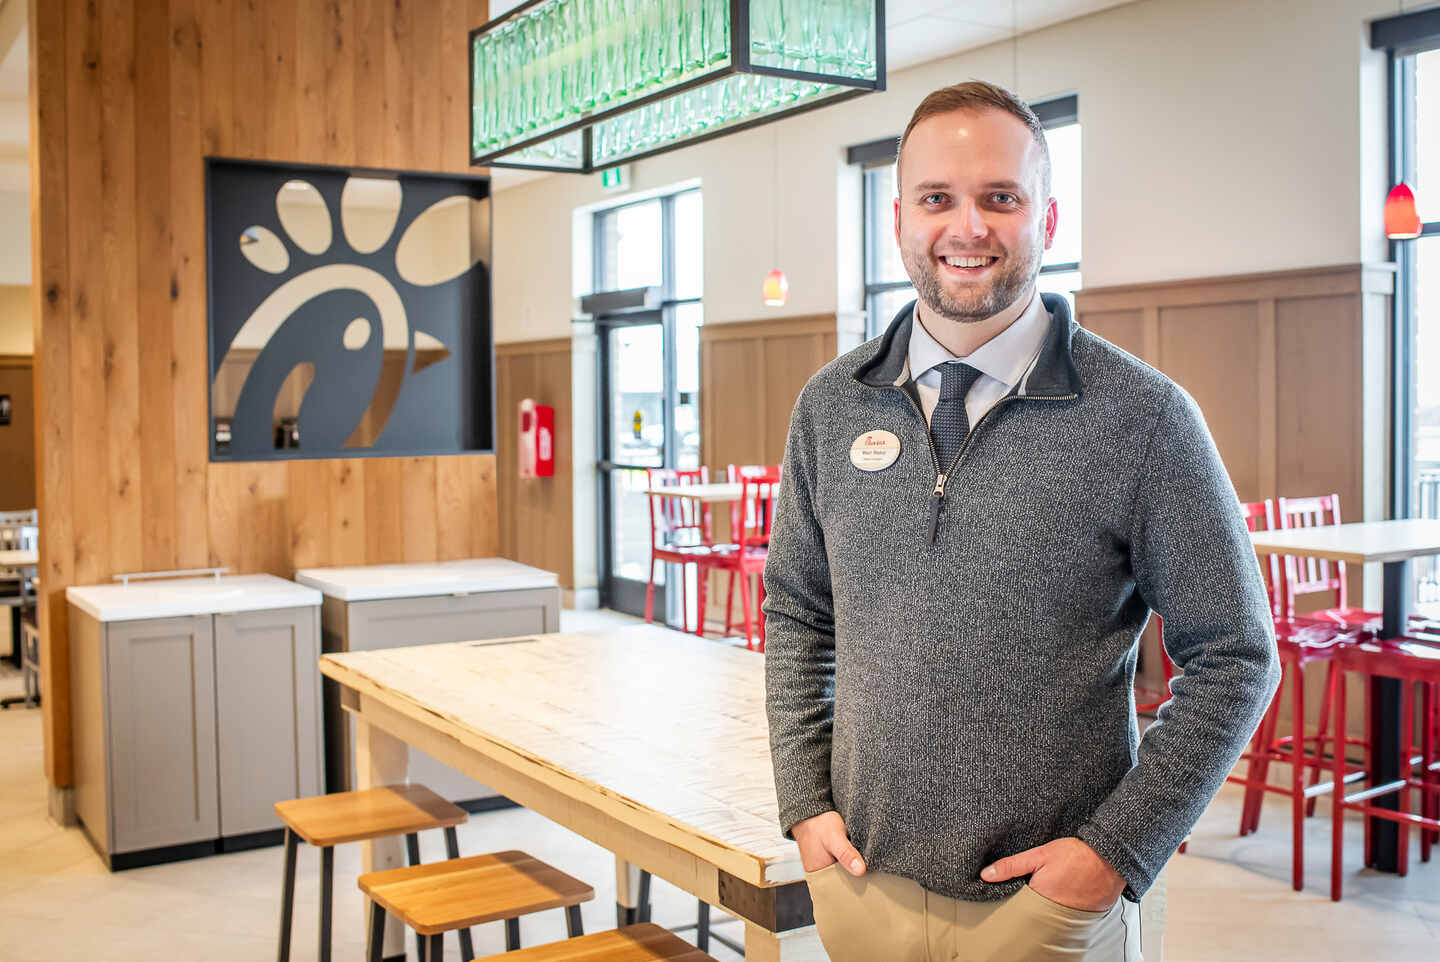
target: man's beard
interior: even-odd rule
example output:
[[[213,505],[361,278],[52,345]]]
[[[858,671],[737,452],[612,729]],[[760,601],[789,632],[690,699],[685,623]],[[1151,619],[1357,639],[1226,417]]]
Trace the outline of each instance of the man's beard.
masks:
[[[994,316],[1012,305],[1038,275],[1043,246],[1039,243],[1022,260],[1013,260],[1007,256],[997,263],[997,270],[987,289],[977,289],[965,300],[958,300],[950,295],[941,284],[938,267],[925,255],[901,247],[902,261],[921,301],[932,311],[942,318],[961,323],[976,323]]]

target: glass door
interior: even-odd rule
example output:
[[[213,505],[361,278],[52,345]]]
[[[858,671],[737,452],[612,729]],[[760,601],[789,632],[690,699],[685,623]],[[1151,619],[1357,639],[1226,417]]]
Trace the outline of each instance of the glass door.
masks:
[[[648,498],[644,493],[648,485],[647,469],[666,467],[669,457],[667,404],[670,392],[666,376],[667,347],[661,311],[654,311],[622,319],[596,318],[601,370],[602,417],[601,456],[599,462],[602,515],[602,606],[643,616],[651,548],[651,521]],[[655,608],[658,618],[666,620],[665,566],[657,566]]]

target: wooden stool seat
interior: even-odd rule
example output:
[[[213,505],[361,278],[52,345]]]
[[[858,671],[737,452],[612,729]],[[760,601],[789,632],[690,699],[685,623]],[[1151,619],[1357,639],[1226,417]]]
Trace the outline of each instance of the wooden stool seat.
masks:
[[[467,820],[467,813],[422,785],[403,784],[275,802],[276,812],[289,829],[310,845],[325,848],[339,844],[456,826]]]
[[[492,921],[515,919],[523,915],[554,908],[571,908],[594,898],[594,888],[521,851],[506,851],[362,874],[358,885],[372,901],[421,935],[431,936]]]
[[[656,924],[643,923],[488,957],[484,962],[592,962],[654,962],[659,959],[674,962],[715,962],[714,958]]]

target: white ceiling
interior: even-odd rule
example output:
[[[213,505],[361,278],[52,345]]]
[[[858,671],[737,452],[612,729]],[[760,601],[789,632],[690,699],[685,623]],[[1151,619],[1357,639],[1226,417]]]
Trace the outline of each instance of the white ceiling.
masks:
[[[1124,3],[1130,0],[988,0],[886,0],[886,46],[888,70],[898,70],[969,49],[979,47]],[[13,35],[9,50],[0,50],[0,163],[0,190],[28,190],[28,109],[26,104],[28,77],[28,43],[23,22],[26,5],[18,0],[0,0],[0,42]],[[532,172],[495,170],[495,189],[499,190],[541,176]],[[520,0],[491,0],[492,15],[515,6]],[[21,18],[15,31],[5,30],[5,23],[17,17]]]

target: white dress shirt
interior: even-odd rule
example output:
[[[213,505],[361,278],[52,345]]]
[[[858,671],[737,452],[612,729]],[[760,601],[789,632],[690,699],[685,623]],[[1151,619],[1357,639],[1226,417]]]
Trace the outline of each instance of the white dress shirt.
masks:
[[[907,368],[914,378],[924,414],[928,424],[938,401],[942,377],[939,365],[960,360],[981,372],[966,396],[965,406],[970,425],[974,426],[985,413],[1019,384],[1033,366],[1048,333],[1051,318],[1037,292],[1027,307],[1011,325],[966,357],[958,358],[933,338],[916,316],[912,324]]]

